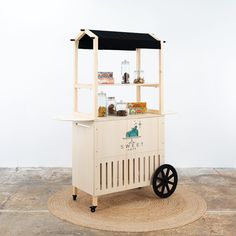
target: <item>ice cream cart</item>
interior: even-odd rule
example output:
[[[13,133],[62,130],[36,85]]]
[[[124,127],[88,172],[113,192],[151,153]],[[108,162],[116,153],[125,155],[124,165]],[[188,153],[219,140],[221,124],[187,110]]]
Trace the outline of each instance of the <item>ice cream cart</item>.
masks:
[[[177,172],[173,166],[165,163],[165,147],[164,133],[165,119],[163,95],[163,41],[150,34],[92,30],[82,29],[75,39],[71,39],[74,43],[74,103],[73,114],[69,117],[63,119],[72,121],[73,127],[72,187],[73,191],[72,195],[74,200],[79,200],[79,190],[83,191],[91,195],[91,212],[95,212],[98,202],[98,197],[102,195],[151,185],[155,193],[158,197],[165,198],[173,194],[176,188],[178,180]],[[136,52],[136,70],[140,72],[141,66],[141,49],[154,49],[157,51],[156,60],[151,62],[153,66],[157,66],[158,74],[155,83],[134,83],[124,84],[114,83],[106,86],[117,86],[114,88],[121,89],[118,87],[132,86],[136,91],[135,102],[141,102],[142,88],[147,87],[154,87],[157,91],[157,101],[158,109],[149,109],[147,103],[147,110],[145,113],[125,116],[99,116],[98,91],[100,85],[98,81],[98,54],[100,50],[127,50]],[[93,83],[81,83],[78,74],[78,51],[81,49],[91,49],[93,53]],[[88,114],[78,112],[78,108],[83,101],[78,100],[78,95],[82,89],[90,89],[92,92],[92,112]]]

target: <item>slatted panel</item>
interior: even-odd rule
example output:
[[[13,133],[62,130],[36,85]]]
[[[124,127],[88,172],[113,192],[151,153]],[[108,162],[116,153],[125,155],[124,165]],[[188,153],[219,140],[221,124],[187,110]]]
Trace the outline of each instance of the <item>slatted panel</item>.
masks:
[[[128,174],[127,172],[128,178],[128,186],[130,183],[130,159],[128,159],[127,162],[127,168]]]
[[[124,186],[127,186],[128,184],[128,164],[127,160],[124,160],[124,175],[123,173],[124,177]]]
[[[102,190],[105,190],[106,186],[106,163],[102,163]]]
[[[145,156],[145,181],[148,181],[149,179],[149,157],[147,156]]]
[[[143,166],[143,181],[147,180],[146,179],[145,174],[146,163],[145,162],[145,157],[142,158]]]
[[[112,181],[114,181],[113,170],[113,160],[111,163],[111,188],[115,187],[114,186],[114,182]]]
[[[154,166],[153,155],[150,155],[150,179],[151,181],[154,171]]]
[[[150,161],[150,156],[148,156],[148,179],[149,181],[151,176],[150,167],[151,167],[150,163],[151,159]]]
[[[108,189],[108,162],[106,162],[105,167],[106,178],[105,176],[106,182],[105,180],[106,184],[106,189]]]
[[[140,167],[141,163],[140,165],[141,160],[139,156],[138,161],[138,182],[139,184],[141,179],[140,172]]]
[[[155,170],[156,162],[155,155],[153,155],[153,173]]]
[[[122,186],[125,186],[125,160],[122,160]]]
[[[136,161],[134,157],[133,160],[133,184],[137,183],[136,182],[136,177],[135,179],[136,173]]]
[[[130,161],[130,184],[133,184],[133,158],[131,158]]]
[[[135,183],[136,183],[140,182],[138,180],[139,173],[138,166],[138,158],[136,158],[135,161]]]
[[[159,155],[155,155],[155,170],[160,166],[159,157]]]
[[[117,161],[114,161],[113,164],[113,188],[116,188],[117,186]]]
[[[101,160],[97,160],[96,169],[96,186],[95,190],[97,195],[128,189],[132,188],[132,186],[136,187],[149,185],[154,171],[158,168],[160,164],[160,160],[162,157],[160,153],[147,153],[147,155],[131,156],[128,158],[117,158]]]
[[[107,165],[107,188],[110,189],[111,187],[112,178],[110,177],[112,177],[111,172],[111,163],[113,162],[108,162]]]
[[[161,151],[160,156],[160,165],[164,164],[164,155]]]
[[[122,166],[122,160],[119,160],[119,187],[122,187],[123,183],[122,177],[123,179]]]
[[[100,163],[99,166],[99,171],[101,171],[97,173],[99,173],[99,189],[102,190],[102,163]]]

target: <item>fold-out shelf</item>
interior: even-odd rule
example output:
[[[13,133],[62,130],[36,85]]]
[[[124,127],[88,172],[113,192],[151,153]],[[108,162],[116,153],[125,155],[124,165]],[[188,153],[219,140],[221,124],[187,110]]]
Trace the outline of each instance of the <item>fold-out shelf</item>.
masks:
[[[73,112],[75,113],[68,114],[70,115],[65,115],[58,117],[54,118],[57,120],[64,121],[94,121],[94,117],[91,115],[83,113]]]

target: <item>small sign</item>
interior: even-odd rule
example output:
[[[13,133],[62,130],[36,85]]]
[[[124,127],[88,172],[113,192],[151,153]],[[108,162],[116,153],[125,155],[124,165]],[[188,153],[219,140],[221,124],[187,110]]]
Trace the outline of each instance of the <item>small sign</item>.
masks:
[[[139,122],[134,121],[134,124],[132,128],[128,131],[126,133],[125,137],[122,139],[126,141],[125,143],[121,145],[121,149],[124,149],[128,151],[132,151],[136,150],[141,147],[143,146],[143,141],[141,140],[140,129],[142,124],[140,120]],[[127,142],[127,139],[128,140],[130,141]]]

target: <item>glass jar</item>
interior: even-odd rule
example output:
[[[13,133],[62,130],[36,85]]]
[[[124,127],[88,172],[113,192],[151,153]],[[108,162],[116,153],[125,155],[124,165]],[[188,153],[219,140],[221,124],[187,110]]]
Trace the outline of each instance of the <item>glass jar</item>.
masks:
[[[106,93],[105,93],[101,91],[102,92],[98,93],[98,117],[105,117],[107,114],[107,98]]]
[[[107,101],[108,104],[107,105],[108,115],[116,115],[117,111],[116,113],[116,102],[115,97],[108,97],[108,103]]]
[[[127,116],[128,114],[128,112],[127,103],[126,103],[121,100],[121,101],[117,103],[117,108],[116,106],[117,112],[117,116]]]
[[[129,61],[125,60],[123,62],[122,60],[121,67],[122,82],[123,84],[127,84],[129,83],[130,71],[130,65]]]
[[[144,71],[142,70],[135,70],[134,72],[134,76],[135,80],[134,78],[134,83],[139,84],[141,84],[145,82],[144,79]]]

